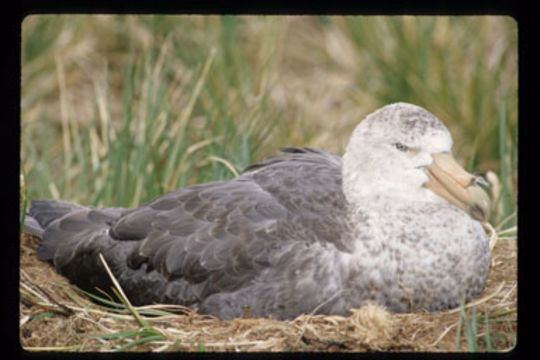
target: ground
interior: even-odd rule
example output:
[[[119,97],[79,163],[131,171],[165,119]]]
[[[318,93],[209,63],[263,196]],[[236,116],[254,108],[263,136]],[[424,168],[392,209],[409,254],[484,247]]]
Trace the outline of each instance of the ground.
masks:
[[[20,299],[20,341],[23,348],[30,351],[116,351],[120,350],[137,351],[327,351],[350,352],[379,351],[506,351],[515,347],[517,332],[517,264],[516,239],[500,237],[493,241],[492,266],[483,294],[464,307],[437,313],[415,312],[408,314],[395,314],[375,305],[368,305],[352,311],[349,317],[303,315],[291,321],[279,321],[272,319],[258,319],[246,318],[224,321],[179,307],[161,306],[138,307],[133,310],[114,311],[91,301],[63,277],[55,273],[53,266],[37,259],[35,249],[40,240],[24,234],[21,238]]]

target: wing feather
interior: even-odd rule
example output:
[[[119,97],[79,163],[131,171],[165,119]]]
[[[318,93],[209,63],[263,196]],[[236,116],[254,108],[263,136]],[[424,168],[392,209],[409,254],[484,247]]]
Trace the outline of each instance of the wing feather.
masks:
[[[346,250],[339,228],[332,228],[330,217],[345,217],[345,202],[341,189],[341,159],[320,150],[290,147],[283,150],[286,154],[250,166],[244,174],[228,182],[213,182],[192,186],[166,194],[135,209],[110,210],[106,209],[98,211],[82,207],[63,205],[67,210],[47,210],[51,213],[68,214],[43,231],[49,240],[41,248],[42,257],[49,259],[53,256],[63,265],[69,264],[69,271],[77,268],[75,256],[79,254],[93,254],[105,248],[109,258],[117,260],[118,276],[124,282],[126,290],[136,298],[137,303],[148,303],[159,299],[191,304],[219,292],[231,292],[252,284],[268,267],[280,268],[285,258],[291,259],[287,249],[301,249],[294,243],[327,242]],[[52,241],[60,236],[67,246],[62,248],[59,241]],[[306,257],[301,253],[294,256],[299,262]]]

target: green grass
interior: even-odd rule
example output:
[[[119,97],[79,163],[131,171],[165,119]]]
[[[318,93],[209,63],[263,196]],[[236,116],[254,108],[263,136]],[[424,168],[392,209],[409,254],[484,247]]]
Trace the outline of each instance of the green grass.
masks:
[[[503,333],[493,333],[489,324],[500,322],[517,322],[516,317],[499,319],[502,317],[514,314],[517,310],[516,308],[497,313],[487,314],[489,313],[479,314],[476,313],[476,307],[474,306],[467,310],[464,302],[462,302],[460,310],[456,334],[456,339],[455,352],[462,351],[461,345],[462,339],[465,339],[466,347],[466,351],[473,352],[495,352],[499,349],[509,347],[505,344],[511,343],[513,348],[516,343],[516,339],[507,339],[508,335]],[[502,343],[495,346],[495,342]],[[479,328],[482,323],[483,329]],[[483,335],[478,334],[482,331]]]
[[[319,146],[338,153],[343,150],[353,128],[364,115],[390,102],[405,101],[423,106],[443,120],[453,134],[455,155],[471,171],[484,175],[489,169],[499,176],[500,195],[491,219],[494,225],[516,212],[517,176],[517,24],[508,17],[384,17],[174,16],[130,16],[42,15],[27,17],[22,24],[21,161],[26,171],[27,198],[57,198],[100,206],[134,206],[176,188],[207,181],[229,179],[252,162],[274,154],[277,147],[289,145]],[[515,216],[504,227],[516,226]]]
[[[237,170],[247,166],[273,122],[265,120],[263,112],[270,113],[263,98],[254,105],[241,104],[240,96],[231,100],[224,98],[232,80],[225,78],[233,75],[240,79],[247,76],[241,72],[245,65],[240,62],[235,69],[228,61],[226,52],[215,48],[208,49],[186,74],[178,75],[170,64],[171,41],[166,39],[160,48],[151,48],[148,53],[137,53],[131,48],[126,55],[132,60],[122,64],[121,111],[119,119],[113,119],[111,112],[111,91],[106,66],[102,80],[94,84],[96,113],[94,119],[76,119],[76,109],[71,109],[73,115],[59,113],[62,127],[55,146],[60,147],[51,159],[41,148],[42,144],[33,144],[33,140],[23,138],[23,161],[31,164],[31,178],[43,180],[32,182],[31,196],[56,196],[97,205],[134,206],[166,191],[193,183],[230,178],[234,175],[215,158],[224,158]],[[60,107],[69,108],[63,89],[66,85],[60,84]],[[234,37],[234,26],[224,19],[223,28]],[[64,66],[56,67],[60,81],[66,79]],[[224,42],[221,50],[226,49],[229,44]],[[256,90],[248,89],[249,93],[256,94]],[[63,175],[57,176],[59,170]]]
[[[484,173],[490,170],[497,171],[502,182],[502,209],[493,215],[492,222],[497,223],[515,212],[517,141],[517,109],[516,44],[517,40],[515,22],[510,18],[489,19],[484,17],[368,17],[359,22],[357,17],[345,17],[346,23],[358,52],[368,48],[365,65],[357,73],[358,83],[373,89],[378,102],[382,104],[403,101],[415,103],[428,109],[438,116],[447,124],[454,136],[455,151],[470,171]],[[495,42],[494,34],[501,34],[500,42]],[[508,226],[516,225],[513,220]]]
[[[112,347],[116,352],[126,351],[127,349],[156,341],[160,341],[164,339],[162,335],[151,329],[147,329],[145,328],[141,330],[135,330],[121,331],[110,334],[98,334],[90,336],[93,337],[108,341],[106,346]]]
[[[25,222],[26,212],[28,205],[28,197],[25,184],[26,182],[26,173],[24,168],[24,164],[21,164],[20,185],[20,202],[19,217],[20,221],[19,228],[19,232],[22,233],[24,224]]]
[[[124,351],[133,347],[156,341],[161,341],[166,339],[165,335],[153,327],[130,303],[116,279],[113,275],[101,253],[100,258],[108,273],[114,285],[113,291],[117,297],[133,317],[139,325],[139,329],[133,330],[122,331],[106,334],[101,334],[93,335],[93,337],[111,341],[108,345],[113,347],[117,351]]]

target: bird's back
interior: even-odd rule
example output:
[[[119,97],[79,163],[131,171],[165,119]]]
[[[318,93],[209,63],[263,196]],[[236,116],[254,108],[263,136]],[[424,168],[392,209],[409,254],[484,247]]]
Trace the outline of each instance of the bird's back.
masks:
[[[90,291],[110,289],[111,283],[97,255],[102,253],[128,297],[134,304],[169,303],[200,307],[201,311],[224,317],[234,317],[243,304],[237,305],[234,300],[235,293],[243,299],[252,299],[255,316],[274,315],[281,318],[277,304],[269,305],[262,302],[280,302],[277,298],[257,298],[257,288],[252,288],[263,276],[266,282],[283,281],[280,273],[286,271],[283,267],[310,257],[308,248],[314,243],[345,251],[349,250],[334,219],[345,218],[345,201],[341,189],[341,159],[320,150],[293,147],[283,149],[286,154],[251,165],[244,174],[230,181],[209,182],[173,191],[134,209],[113,208],[103,209],[81,206],[56,200],[32,200],[24,230],[40,237],[42,241],[38,249],[39,259],[53,263],[57,271],[82,288]],[[225,295],[228,300],[215,303]]]

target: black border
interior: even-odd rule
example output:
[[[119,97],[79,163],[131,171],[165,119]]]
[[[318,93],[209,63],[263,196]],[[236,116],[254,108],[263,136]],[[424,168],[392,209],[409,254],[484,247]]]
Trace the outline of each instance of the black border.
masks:
[[[22,350],[19,339],[19,309],[18,294],[19,272],[19,222],[18,218],[19,200],[19,156],[13,156],[20,153],[20,55],[21,25],[25,16],[32,14],[98,14],[102,13],[119,14],[251,14],[298,15],[302,14],[365,15],[505,15],[513,17],[518,22],[519,92],[519,109],[518,220],[518,271],[519,275],[518,298],[518,339],[516,347],[508,353],[264,353],[242,353],[240,357],[249,358],[371,358],[385,359],[390,358],[415,359],[434,358],[438,359],[529,358],[537,351],[533,346],[538,333],[531,315],[536,312],[533,306],[537,305],[534,292],[537,269],[532,267],[537,257],[532,247],[536,239],[532,236],[533,214],[532,184],[536,177],[533,170],[524,175],[524,169],[529,169],[528,164],[537,165],[533,157],[535,153],[531,140],[534,133],[534,124],[540,120],[538,114],[528,114],[535,109],[529,97],[538,91],[530,87],[533,83],[529,65],[539,63],[533,53],[538,44],[537,31],[532,18],[536,12],[535,7],[528,8],[515,1],[478,1],[474,2],[454,1],[390,1],[382,0],[352,4],[341,1],[278,1],[268,2],[230,1],[185,1],[180,3],[158,0],[150,2],[134,1],[127,2],[115,1],[33,1],[21,1],[14,12],[8,10],[4,16],[2,38],[9,43],[3,58],[4,62],[2,84],[8,99],[3,108],[6,131],[0,132],[2,149],[8,164],[8,176],[3,176],[2,189],[0,196],[2,229],[8,230],[3,243],[6,254],[2,259],[2,288],[8,295],[9,307],[4,307],[2,333],[1,338],[7,346],[7,353],[22,358],[64,359],[69,358],[113,358],[126,357],[130,359],[176,358],[213,358],[238,357],[238,354],[212,353],[34,353]]]

